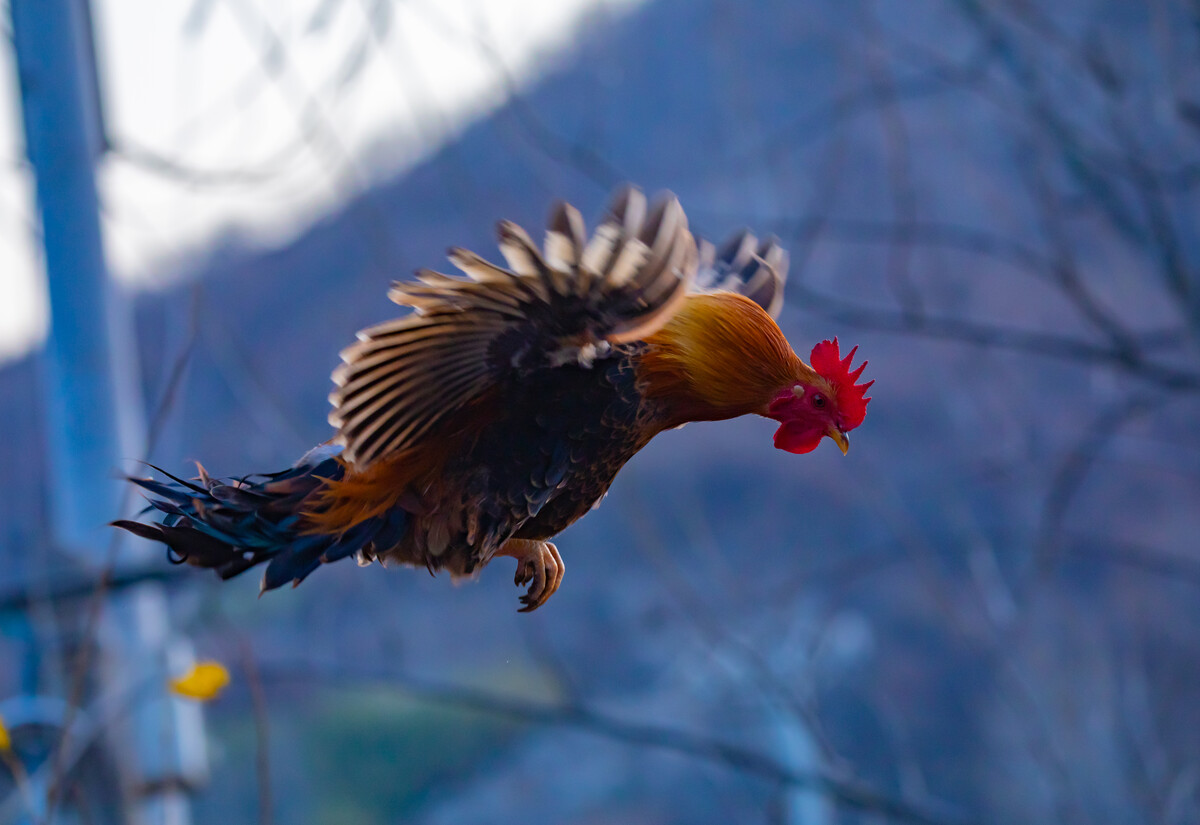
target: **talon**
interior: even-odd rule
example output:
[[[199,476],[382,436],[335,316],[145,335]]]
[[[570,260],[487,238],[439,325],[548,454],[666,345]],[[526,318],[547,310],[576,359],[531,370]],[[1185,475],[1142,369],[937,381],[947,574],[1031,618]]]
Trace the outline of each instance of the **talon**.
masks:
[[[524,585],[530,581],[533,577],[532,567],[528,561],[519,559],[514,578],[514,584],[519,587]]]
[[[507,542],[497,551],[497,555],[506,555],[516,558],[518,563],[513,582],[518,586],[529,584],[527,591],[519,600],[523,606],[517,612],[531,612],[543,605],[560,586],[566,568],[556,546],[549,542],[513,539]]]

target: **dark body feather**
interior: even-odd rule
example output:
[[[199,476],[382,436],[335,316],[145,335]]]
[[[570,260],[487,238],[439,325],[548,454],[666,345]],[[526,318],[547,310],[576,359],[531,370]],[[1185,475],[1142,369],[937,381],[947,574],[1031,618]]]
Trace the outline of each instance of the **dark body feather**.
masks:
[[[397,548],[379,555],[466,575],[490,559],[496,548],[509,538],[548,539],[585,514],[604,496],[620,468],[657,433],[654,405],[646,401],[636,385],[634,358],[643,345],[626,345],[588,367],[573,365],[514,374],[509,390],[496,394],[496,418],[447,462],[438,484],[432,489],[413,525],[414,529]]]

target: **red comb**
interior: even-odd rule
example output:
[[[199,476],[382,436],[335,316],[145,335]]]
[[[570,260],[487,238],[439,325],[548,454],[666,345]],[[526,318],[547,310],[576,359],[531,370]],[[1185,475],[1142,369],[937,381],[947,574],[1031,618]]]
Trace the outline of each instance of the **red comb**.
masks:
[[[833,385],[836,391],[838,409],[842,416],[847,431],[860,425],[865,418],[866,406],[871,399],[865,396],[865,392],[875,382],[873,380],[861,385],[855,383],[867,365],[867,360],[851,372],[850,365],[858,347],[854,347],[843,360],[840,356],[838,342],[836,336],[832,341],[826,340],[819,342],[813,349],[811,355],[811,365],[814,370]]]

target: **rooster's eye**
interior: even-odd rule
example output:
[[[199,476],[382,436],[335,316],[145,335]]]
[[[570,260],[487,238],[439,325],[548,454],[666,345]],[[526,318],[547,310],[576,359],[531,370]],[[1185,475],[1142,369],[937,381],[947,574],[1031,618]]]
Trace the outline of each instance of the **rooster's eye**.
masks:
[[[817,409],[824,409],[827,403],[825,396],[819,393],[815,393],[812,397],[812,404]]]

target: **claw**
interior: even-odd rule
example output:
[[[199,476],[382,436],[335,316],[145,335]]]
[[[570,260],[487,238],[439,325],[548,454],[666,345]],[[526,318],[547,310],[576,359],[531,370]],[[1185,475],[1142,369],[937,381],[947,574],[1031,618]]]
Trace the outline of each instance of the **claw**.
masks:
[[[519,587],[525,585],[532,579],[534,575],[531,564],[526,560],[518,560],[518,562],[514,578],[514,584]]]
[[[532,612],[544,604],[559,588],[566,568],[556,546],[549,542],[513,539],[509,541],[498,551],[498,555],[508,555],[517,559],[517,567],[513,582],[518,586],[529,584],[527,591],[520,599],[522,606],[518,612]]]

